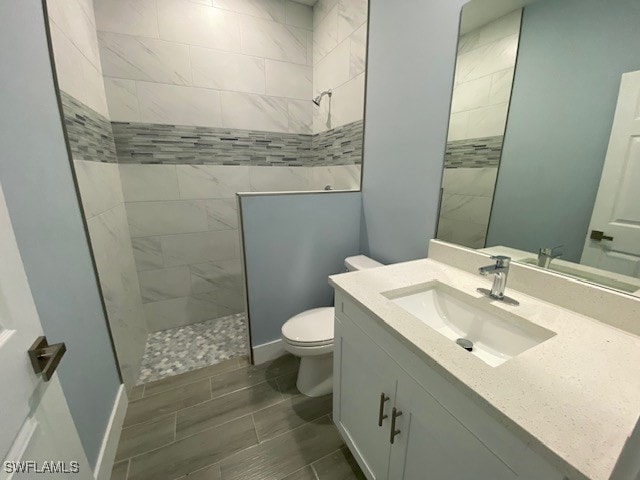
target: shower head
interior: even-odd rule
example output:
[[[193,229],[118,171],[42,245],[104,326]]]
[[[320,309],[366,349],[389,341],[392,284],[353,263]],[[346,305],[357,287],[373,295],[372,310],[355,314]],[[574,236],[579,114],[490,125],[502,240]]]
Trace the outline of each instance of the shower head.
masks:
[[[322,97],[326,95],[330,97],[331,97],[332,93],[331,89],[330,89],[320,93],[320,94],[313,98],[313,102],[316,106],[320,106],[320,104]]]

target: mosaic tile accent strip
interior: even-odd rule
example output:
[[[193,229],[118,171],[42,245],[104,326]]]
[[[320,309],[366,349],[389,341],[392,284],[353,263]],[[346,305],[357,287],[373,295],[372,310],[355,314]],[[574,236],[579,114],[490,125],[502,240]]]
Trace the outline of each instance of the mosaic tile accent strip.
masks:
[[[112,122],[115,139],[118,163],[185,164],[250,165],[271,166],[298,166],[307,165],[312,162],[311,135],[267,132],[218,128],[137,123]]]
[[[117,163],[116,150],[110,121],[63,91],[60,91],[63,108],[64,119],[74,160],[80,160],[110,163]]]
[[[448,142],[445,157],[445,168],[470,168],[497,167],[500,161],[503,141],[503,136],[496,136],[492,137],[480,138]]]
[[[154,164],[202,164],[268,166],[304,166],[343,165],[361,163],[363,130],[362,120],[351,124],[314,135],[281,133],[247,130],[124,122],[112,122],[118,163]]]
[[[146,348],[137,385],[142,384],[187,372],[191,370],[218,363],[231,358],[245,356],[249,350],[247,330],[247,322],[244,312],[199,323],[152,333],[148,337]]]
[[[363,142],[363,121],[361,120],[314,135],[312,140],[314,159],[314,166],[324,166],[362,164]]]

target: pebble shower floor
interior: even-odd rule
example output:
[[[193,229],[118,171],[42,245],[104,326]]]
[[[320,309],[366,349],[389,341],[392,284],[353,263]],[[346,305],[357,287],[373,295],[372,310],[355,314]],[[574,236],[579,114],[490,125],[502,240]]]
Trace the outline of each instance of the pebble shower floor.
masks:
[[[228,359],[248,355],[247,321],[244,312],[203,322],[153,333],[149,334],[137,384],[142,384],[179,374],[195,369],[221,362]]]

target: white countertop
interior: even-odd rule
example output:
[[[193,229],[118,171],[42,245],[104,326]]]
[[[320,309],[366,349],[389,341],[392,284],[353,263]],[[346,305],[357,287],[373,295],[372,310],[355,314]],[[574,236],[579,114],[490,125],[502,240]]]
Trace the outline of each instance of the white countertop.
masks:
[[[546,454],[555,456],[572,471],[592,480],[609,479],[619,456],[640,415],[640,338],[571,311],[550,304],[508,288],[505,293],[521,303],[518,307],[487,299],[494,305],[557,333],[554,337],[495,367],[491,367],[475,356],[469,355],[448,339],[433,330],[380,293],[433,281],[439,281],[475,297],[483,297],[475,288],[491,286],[491,279],[472,274],[430,259],[425,259],[368,270],[331,276],[330,283],[351,297],[412,351],[443,369],[463,387],[471,389],[493,407],[538,441]]]

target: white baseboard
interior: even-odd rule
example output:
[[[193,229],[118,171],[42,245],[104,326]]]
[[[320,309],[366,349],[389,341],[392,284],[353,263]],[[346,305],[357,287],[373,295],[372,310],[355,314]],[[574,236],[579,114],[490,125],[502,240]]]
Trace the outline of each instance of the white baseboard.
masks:
[[[284,348],[282,340],[278,339],[264,344],[252,347],[253,357],[254,364],[258,365],[275,359],[280,357],[286,354],[286,350]]]
[[[110,479],[123,423],[127,408],[128,400],[124,385],[121,383],[103,440],[101,448],[94,471],[94,478],[97,480],[108,480]]]

